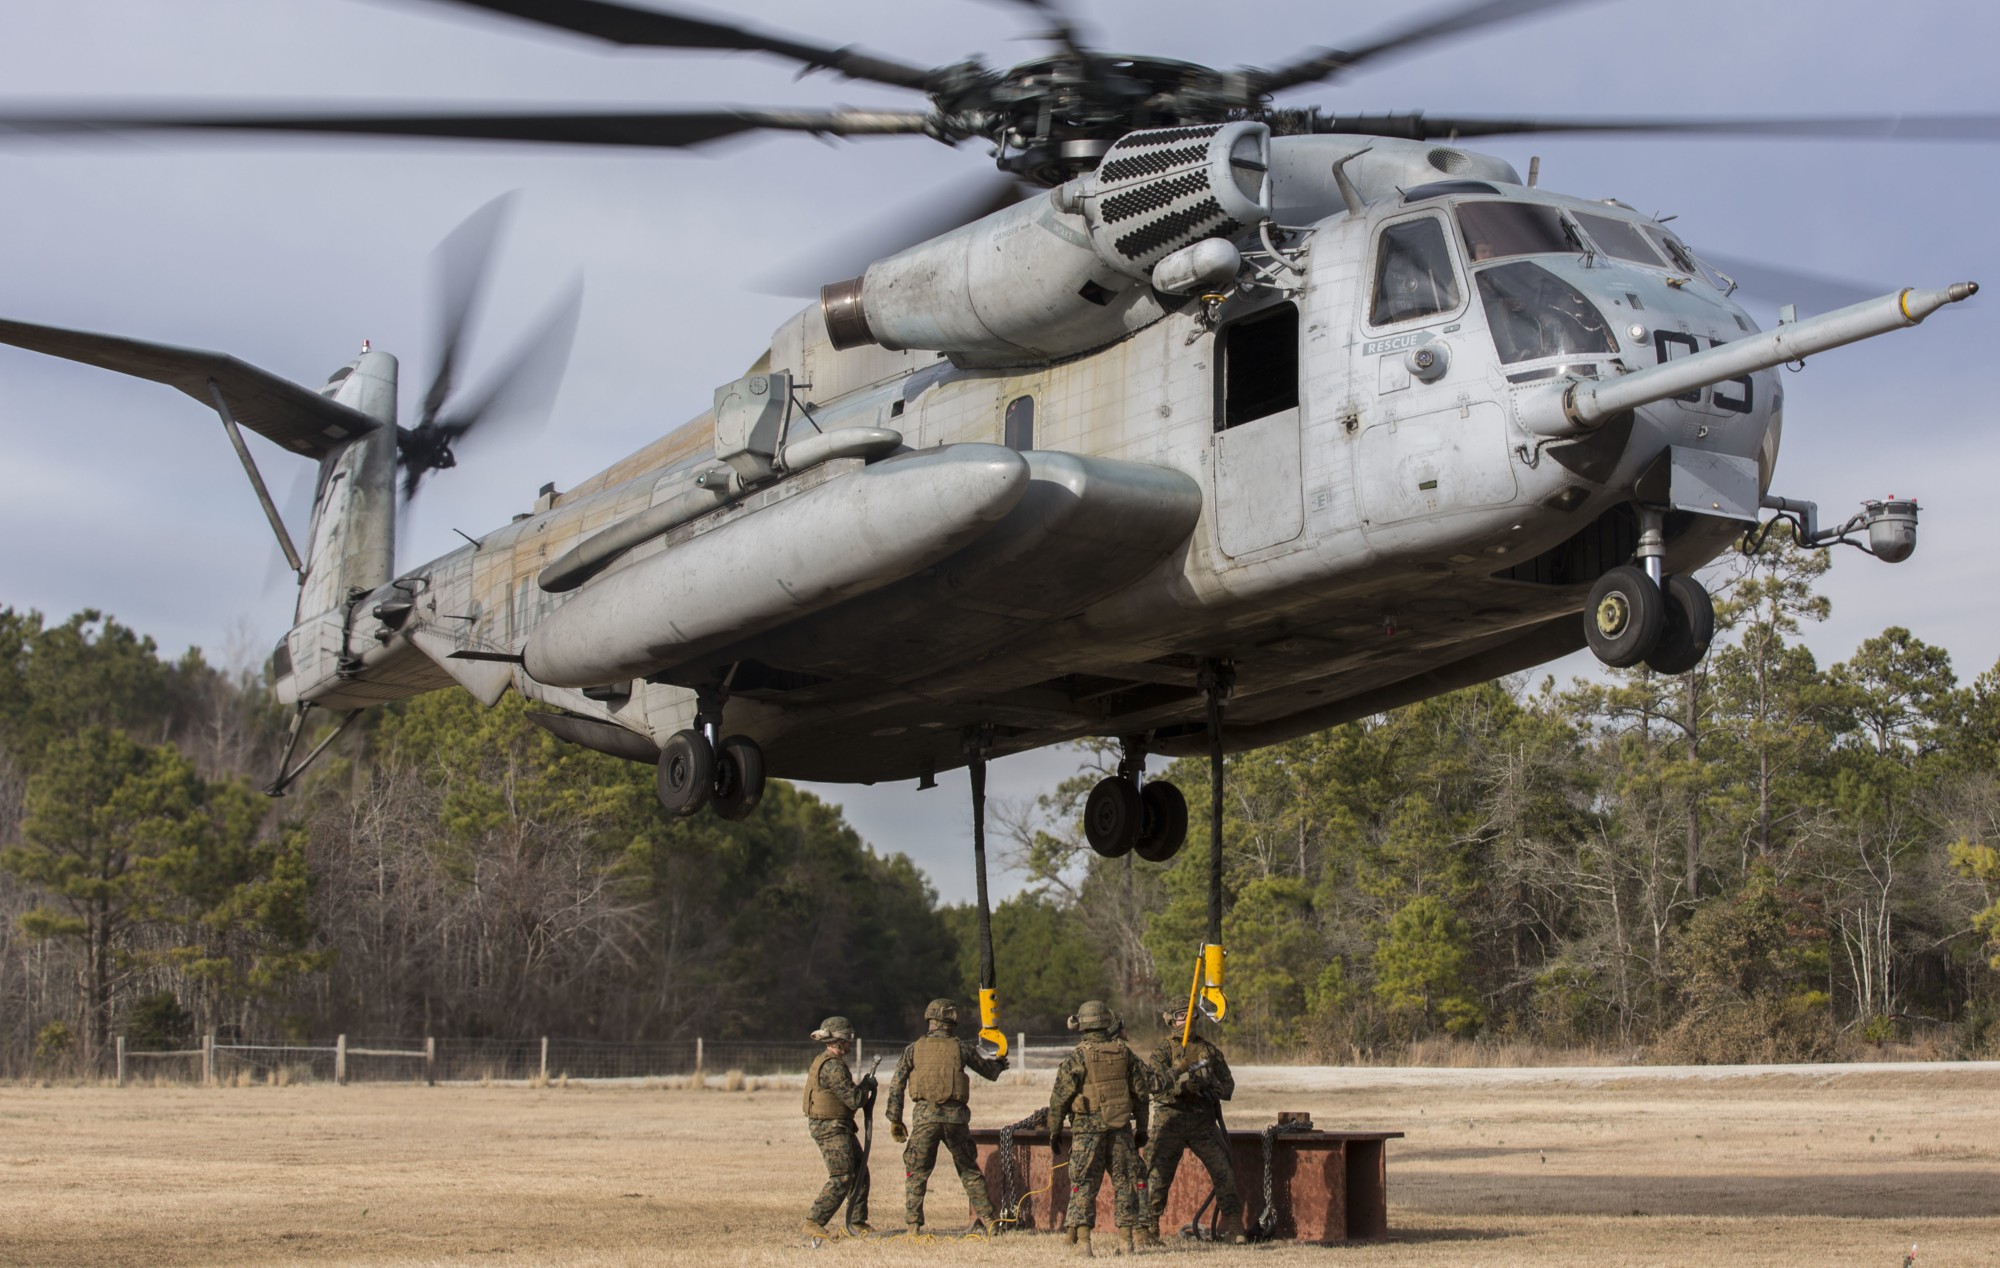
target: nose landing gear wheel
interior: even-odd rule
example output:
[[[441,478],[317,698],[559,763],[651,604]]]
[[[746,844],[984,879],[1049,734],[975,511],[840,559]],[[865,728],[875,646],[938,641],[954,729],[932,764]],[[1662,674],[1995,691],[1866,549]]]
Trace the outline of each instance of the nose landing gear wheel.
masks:
[[[1140,794],[1142,826],[1133,850],[1147,862],[1166,862],[1175,856],[1185,842],[1188,824],[1188,810],[1185,798],[1178,786],[1163,779],[1145,784]]]
[[[1084,809],[1084,823],[1087,840],[1094,851],[1107,858],[1117,858],[1131,851],[1139,839],[1143,813],[1140,793],[1131,780],[1120,776],[1111,776],[1100,781],[1089,794]]]
[[[693,816],[708,802],[715,785],[715,758],[705,736],[695,730],[682,730],[674,734],[663,744],[657,770],[656,791],[661,804],[672,814],[682,817]]]
[[[715,760],[713,802],[717,815],[726,820],[738,821],[749,817],[759,803],[765,787],[765,771],[760,746],[745,736],[731,736],[722,740]]]
[[[1629,668],[1643,661],[1658,645],[1665,616],[1665,601],[1660,589],[1642,569],[1628,565],[1611,568],[1593,587],[1584,616],[1587,642],[1602,664],[1615,668]]]
[[[1664,616],[1662,630],[1655,648],[1643,659],[1657,673],[1677,675],[1691,671],[1704,657],[1714,632],[1714,611],[1711,599],[1700,583],[1683,574],[1667,578],[1664,587]]]

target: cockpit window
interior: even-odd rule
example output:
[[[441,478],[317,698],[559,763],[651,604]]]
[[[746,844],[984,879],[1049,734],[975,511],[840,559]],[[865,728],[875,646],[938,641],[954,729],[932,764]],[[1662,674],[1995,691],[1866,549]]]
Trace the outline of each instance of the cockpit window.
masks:
[[[1483,201],[1462,203],[1456,211],[1472,262],[1523,255],[1574,252],[1578,249],[1558,210],[1545,204],[1518,202]]]
[[[1734,283],[1706,265],[1675,236],[1662,228],[1647,226],[1645,231],[1669,258],[1673,267],[1693,277],[1701,279],[1718,291],[1727,294],[1734,290]]]
[[[1613,257],[1657,268],[1663,266],[1666,261],[1638,225],[1619,219],[1579,212],[1577,218],[1601,250]]]
[[[1551,272],[1527,261],[1487,268],[1475,275],[1491,333],[1503,363],[1510,364],[1546,358],[1612,354],[1615,350],[1614,340],[1601,313],[1577,290]]]
[[[1454,310],[1460,303],[1460,291],[1441,222],[1429,217],[1388,226],[1381,234],[1370,323],[1377,327]]]

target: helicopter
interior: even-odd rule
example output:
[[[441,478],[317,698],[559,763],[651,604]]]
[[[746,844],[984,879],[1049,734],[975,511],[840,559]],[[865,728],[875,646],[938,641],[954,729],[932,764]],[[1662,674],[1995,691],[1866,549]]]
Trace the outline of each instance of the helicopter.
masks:
[[[673,813],[749,814],[767,774],[841,782],[933,778],[991,757],[1088,735],[1117,738],[1125,760],[1090,796],[1084,825],[1100,853],[1166,860],[1186,840],[1187,806],[1171,783],[1142,781],[1146,757],[1238,751],[1540,664],[1588,644],[1605,663],[1684,673],[1705,652],[1713,616],[1694,571],[1771,514],[1795,520],[1807,541],[1851,543],[1894,562],[1915,546],[1916,503],[1889,497],[1825,526],[1810,502],[1773,491],[1787,363],[1907,326],[1977,292],[1971,282],[1909,289],[1764,331],[1734,299],[1735,284],[1661,219],[1616,202],[1561,194],[1465,141],[1490,136],[1603,132],[1993,139],[1991,119],[1554,119],[1331,114],[1272,106],[1272,95],[1562,4],[1499,0],[1422,18],[1370,43],[1249,70],[1099,52],[1055,5],[1033,2],[1057,51],[1004,69],[969,61],[933,68],[649,7],[461,0],[456,4],[615,43],[759,51],[929,98],[927,109],[570,113],[134,111],[0,116],[14,133],[209,131],[447,137],[678,148],[760,130],[987,142],[1007,177],[1034,190],[827,283],[699,417],[596,476],[540,495],[529,513],[419,568],[395,568],[396,484],[413,493],[481,412],[451,418],[450,352],[414,428],[397,423],[397,362],[370,349],[314,390],[203,352],[18,322],[0,323],[0,341],[168,382],[321,467],[294,628],[273,657],[277,689],[300,719],[456,685],[491,703],[509,689],[554,708],[534,717],[562,738],[657,766],[661,802]]]

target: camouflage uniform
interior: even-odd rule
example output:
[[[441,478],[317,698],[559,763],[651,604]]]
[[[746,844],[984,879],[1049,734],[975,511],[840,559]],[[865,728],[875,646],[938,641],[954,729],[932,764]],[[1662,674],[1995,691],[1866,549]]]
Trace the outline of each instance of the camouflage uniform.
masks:
[[[1240,1228],[1242,1204],[1236,1188],[1229,1148],[1217,1118],[1217,1103],[1233,1097],[1234,1080],[1221,1049],[1199,1036],[1193,1036],[1184,1050],[1175,1037],[1163,1041],[1154,1051],[1151,1062],[1168,1084],[1153,1097],[1150,1137],[1145,1156],[1152,1225],[1155,1233],[1184,1149],[1192,1151],[1205,1167],[1216,1196],[1217,1209],[1224,1230]]]
[[[1092,1025],[1088,1005],[1077,1014],[1084,1037],[1056,1071],[1047,1122],[1052,1133],[1060,1131],[1066,1116],[1071,1120],[1072,1138],[1069,1154],[1070,1190],[1065,1228],[1094,1228],[1098,1188],[1108,1170],[1113,1187],[1115,1224],[1121,1229],[1133,1230],[1148,1227],[1151,1216],[1143,1197],[1146,1184],[1128,1124],[1144,1131],[1147,1097],[1164,1086],[1158,1074],[1112,1032],[1118,1023],[1099,1005],[1103,1024]],[[1094,1095],[1087,1091],[1092,1058],[1115,1068],[1123,1055],[1122,1104],[1103,1104],[1107,1087],[1099,1086]]]
[[[863,1105],[863,1089],[857,1086],[844,1060],[830,1052],[817,1057],[809,1071],[804,1102],[810,1134],[819,1147],[827,1168],[828,1178],[809,1212],[809,1223],[824,1226],[852,1192],[851,1218],[855,1224],[866,1224],[870,1180],[863,1163],[853,1115]]]
[[[889,1086],[885,1118],[894,1131],[902,1130],[904,1097],[919,1063],[919,1047],[944,1039],[954,1045],[956,1083],[949,1096],[934,1100],[911,1093],[912,1111],[908,1141],[903,1156],[906,1169],[906,1224],[913,1229],[923,1226],[925,1194],[940,1145],[947,1150],[974,1212],[981,1221],[993,1222],[996,1215],[984,1178],[976,1163],[976,1150],[968,1130],[970,1115],[965,1100],[964,1070],[969,1069],[991,1082],[1008,1067],[1005,1058],[990,1059],[980,1054],[974,1041],[954,1036],[952,1022],[933,1019],[929,1036],[905,1048]],[[946,1064],[953,1059],[947,1050]]]

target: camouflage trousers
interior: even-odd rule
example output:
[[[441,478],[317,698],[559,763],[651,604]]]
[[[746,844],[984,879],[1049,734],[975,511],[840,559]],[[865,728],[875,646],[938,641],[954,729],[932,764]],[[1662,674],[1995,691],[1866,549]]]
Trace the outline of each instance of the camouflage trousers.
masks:
[[[1070,1194],[1063,1227],[1095,1227],[1097,1195],[1107,1170],[1113,1187],[1114,1220],[1118,1228],[1138,1228],[1148,1226],[1152,1216],[1145,1197],[1146,1181],[1129,1127],[1094,1131],[1077,1130],[1073,1135],[1069,1155]]]
[[[1242,1212],[1242,1203],[1236,1188],[1229,1149],[1214,1119],[1206,1113],[1156,1112],[1145,1155],[1146,1177],[1152,1220],[1156,1227],[1184,1152],[1192,1151],[1205,1167],[1216,1196],[1216,1213],[1226,1219]]]
[[[837,1214],[843,1201],[853,1194],[852,1217],[856,1223],[866,1223],[868,1216],[869,1175],[862,1163],[861,1150],[852,1125],[846,1120],[809,1120],[809,1129],[822,1154],[829,1177],[810,1209],[809,1217],[813,1223],[826,1224]]]
[[[975,1148],[966,1124],[931,1122],[918,1124],[911,1128],[903,1157],[906,1170],[905,1204],[907,1225],[914,1228],[924,1224],[924,1205],[927,1188],[940,1146],[945,1148],[964,1188],[972,1211],[983,1219],[991,1220],[996,1215],[984,1178],[977,1165]]]

